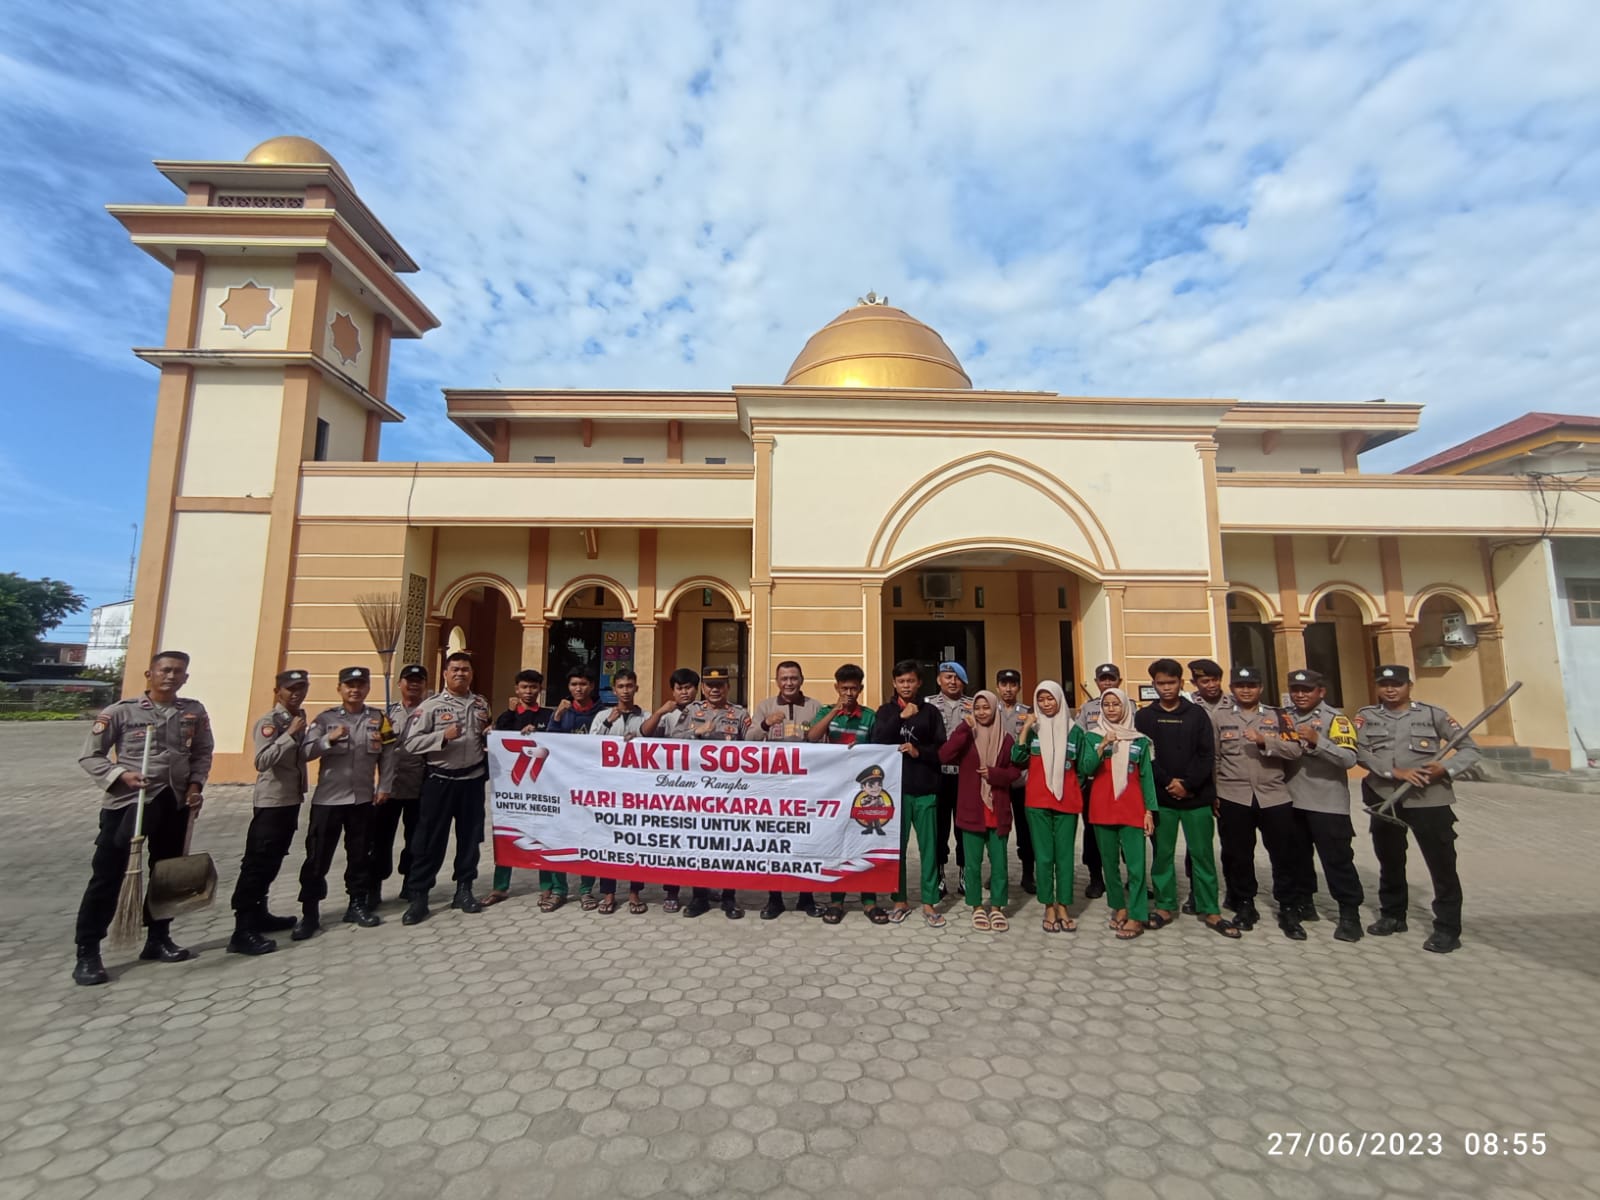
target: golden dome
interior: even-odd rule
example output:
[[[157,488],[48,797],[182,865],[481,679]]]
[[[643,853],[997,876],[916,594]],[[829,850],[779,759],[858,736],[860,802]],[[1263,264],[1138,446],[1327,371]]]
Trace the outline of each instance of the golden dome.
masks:
[[[289,165],[326,164],[343,173],[343,169],[335,158],[323,147],[311,139],[295,136],[280,136],[266,140],[255,147],[245,156],[244,162],[254,164]]]
[[[973,383],[938,333],[902,310],[868,295],[868,299],[842,313],[810,338],[786,374],[785,385],[803,386],[944,389],[971,389]]]

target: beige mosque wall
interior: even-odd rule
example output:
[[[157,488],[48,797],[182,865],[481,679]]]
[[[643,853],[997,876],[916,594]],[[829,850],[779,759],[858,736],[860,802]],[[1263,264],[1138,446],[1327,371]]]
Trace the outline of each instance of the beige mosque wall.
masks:
[[[294,266],[291,260],[207,256],[205,267],[197,345],[203,349],[264,351],[286,349],[293,305]],[[220,307],[228,298],[230,289],[243,286],[251,282],[271,291],[270,301],[278,311],[262,314],[266,321],[265,327],[250,327],[248,334],[231,325],[223,328],[230,316]]]
[[[1472,535],[1491,530],[1498,536],[1539,535],[1545,518],[1526,482],[1516,478],[1485,476],[1419,476],[1350,474],[1309,477],[1226,475],[1219,477],[1218,506],[1222,528],[1226,533],[1275,530],[1288,533]],[[1554,514],[1554,530],[1581,533],[1592,527],[1592,519],[1576,505],[1566,505]]]
[[[432,588],[432,601],[435,606],[442,604],[446,592],[459,581],[470,576],[494,575],[509,585],[517,597],[516,609],[525,606],[528,559],[528,537],[526,528],[512,526],[444,527],[437,530],[436,575]],[[558,534],[552,533],[552,549]]]
[[[372,305],[339,282],[333,282],[330,287],[325,320],[320,344],[322,357],[356,379],[366,379],[374,343],[374,323]],[[335,334],[335,323],[341,313],[348,315],[357,330],[358,343],[353,347],[345,343],[345,351],[355,350],[351,359],[346,359],[340,352]]]
[[[1508,678],[1523,681],[1524,687],[1510,703],[1513,727],[1517,744],[1534,747],[1537,755],[1548,758],[1558,770],[1571,767],[1571,751],[1567,733],[1567,714],[1553,609],[1554,584],[1547,542],[1506,546],[1493,554],[1493,570],[1500,610],[1505,617],[1504,650]]]
[[[1445,613],[1457,610],[1456,601],[1442,597],[1434,597],[1424,602],[1412,636],[1415,657],[1414,678],[1415,695],[1448,710],[1457,720],[1467,721],[1485,706],[1483,658],[1488,646],[1483,642],[1471,647],[1444,647],[1447,666],[1431,667],[1424,665],[1421,655],[1426,647],[1443,646],[1442,620]]]
[[[584,531],[579,529],[551,529],[549,540],[547,587],[547,604],[553,615],[560,616],[560,594],[576,580],[591,580],[613,586],[623,593],[625,611],[631,620],[637,604],[639,580],[639,533],[638,529],[605,527],[597,531],[598,556],[593,559],[588,558]],[[516,530],[521,539],[524,562],[526,558],[526,531]]]
[[[159,648],[179,648],[191,654],[190,680],[186,692],[204,702],[210,715],[219,754],[235,754],[245,751],[245,738],[253,713],[249,712],[253,652],[257,640],[263,590],[263,571],[270,521],[266,514],[179,512],[174,518],[172,555],[167,580],[168,589],[158,641]]]
[[[1336,535],[1291,536],[1295,581],[1305,619],[1309,620],[1314,615],[1307,611],[1311,596],[1331,586],[1362,593],[1379,613],[1385,610],[1385,593],[1378,540],[1374,537],[1354,536],[1341,538]],[[1277,580],[1275,570],[1273,579],[1275,595]],[[1270,547],[1273,539],[1264,538]],[[1331,561],[1336,553],[1339,562]]]
[[[284,387],[281,371],[203,368],[194,370],[178,493],[183,496],[267,497],[274,494]]]
[[[1238,472],[1271,472],[1296,473],[1305,468],[1313,468],[1322,473],[1342,474],[1345,470],[1341,433],[1300,434],[1286,433],[1274,440],[1264,440],[1260,432],[1220,432],[1216,438],[1218,445],[1217,465],[1219,469],[1231,467]]]
[[[667,460],[667,421],[594,421],[590,423],[589,446],[584,446],[581,421],[542,421],[534,426],[513,424],[509,446],[511,461],[531,462],[535,455],[554,455],[558,463],[620,464],[627,457],[642,458],[646,464],[662,464]]]
[[[363,665],[372,670],[377,681],[382,667],[354,600],[359,594],[403,592],[408,534],[401,524],[339,524],[301,523],[296,530],[284,665],[307,670],[312,678],[306,705],[320,708],[337,704],[337,672],[345,666]]]
[[[368,410],[339,388],[330,384],[325,384],[318,390],[317,417],[328,422],[329,428],[326,459],[330,461],[362,461],[364,454]]]
[[[748,436],[735,424],[705,423],[684,424],[682,435],[682,458],[685,463],[704,463],[707,457],[724,457],[729,464],[748,464],[754,461],[753,446]]]

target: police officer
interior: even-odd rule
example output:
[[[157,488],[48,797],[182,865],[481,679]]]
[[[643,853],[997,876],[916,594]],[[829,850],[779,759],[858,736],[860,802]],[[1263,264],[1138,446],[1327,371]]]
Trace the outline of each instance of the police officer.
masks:
[[[387,788],[388,799],[377,807],[374,815],[368,908],[376,912],[382,901],[381,886],[396,869],[394,846],[397,834],[401,834],[401,849],[398,862],[398,872],[402,881],[401,899],[405,899],[403,883],[410,861],[408,846],[415,828],[425,768],[424,759],[405,750],[403,742],[407,725],[425,697],[429,671],[419,663],[403,666],[398,677],[399,698],[388,705],[387,714],[394,736],[392,769]]]
[[[199,701],[177,696],[188,677],[189,654],[164,650],[153,657],[144,675],[149,686],[142,696],[115,702],[101,711],[85,740],[78,763],[104,790],[91,873],[77,917],[74,982],[87,987],[109,982],[100,955],[100,944],[111,924],[128,864],[140,789],[144,787],[146,798],[143,829],[151,865],[182,854],[188,821],[200,810],[215,748],[207,711]],[[147,940],[139,958],[173,964],[191,959],[191,952],[172,943],[169,920],[154,920],[145,908]],[[147,740],[150,750],[146,774],[139,771]]]
[[[1248,931],[1260,920],[1255,904],[1257,885],[1254,857],[1258,829],[1272,863],[1273,895],[1279,906],[1278,923],[1287,938],[1305,941],[1295,890],[1297,885],[1296,850],[1298,834],[1287,785],[1288,766],[1304,754],[1292,721],[1276,708],[1260,704],[1262,681],[1259,669],[1236,665],[1231,674],[1232,704],[1215,718],[1217,765],[1215,777],[1219,806],[1219,838],[1224,851],[1224,870],[1229,873],[1228,890],[1238,905],[1235,924]]]
[[[1030,824],[1025,818],[1026,807],[1025,803],[1027,772],[1025,767],[1010,789],[1012,812],[1017,815],[1013,825],[1017,832],[1017,850],[1021,871],[1020,888],[1030,894],[1036,893],[1034,865],[1035,861]],[[999,714],[1003,730],[1012,737],[1014,743],[1019,742],[1023,719],[1032,712],[1031,707],[1018,701],[1022,680],[1020,670],[1007,668],[996,673],[996,692],[1000,701]]]
[[[803,669],[796,661],[788,660],[778,664],[775,671],[776,695],[760,701],[753,710],[749,739],[779,742],[805,742],[822,705],[818,699],[805,693]],[[769,891],[767,902],[758,915],[764,920],[776,919],[786,911],[781,891]],[[796,910],[808,916],[822,916],[813,892],[799,892]]]
[[[274,708],[253,723],[254,764],[259,774],[253,790],[253,807],[238,878],[231,902],[235,915],[235,930],[226,948],[227,952],[253,956],[274,952],[278,944],[263,934],[291,929],[296,923],[293,917],[272,915],[268,910],[268,893],[291,846],[308,783],[307,760],[320,752],[321,742],[314,739],[309,756],[305,736],[307,722],[303,707],[310,681],[304,670],[286,670],[276,675]]]
[[[1333,936],[1338,940],[1355,943],[1363,936],[1359,910],[1365,896],[1353,858],[1354,829],[1350,816],[1349,770],[1356,765],[1356,728],[1350,719],[1326,703],[1326,679],[1319,671],[1304,669],[1289,673],[1288,689],[1292,707],[1285,712],[1294,723],[1304,753],[1291,765],[1288,786],[1300,836],[1296,852],[1299,859],[1298,912],[1302,921],[1315,919],[1313,850],[1321,862],[1331,895],[1339,907],[1339,920]]]
[[[1209,713],[1214,715],[1223,711],[1232,703],[1223,686],[1224,671],[1220,664],[1210,659],[1196,659],[1188,663],[1193,691],[1188,694],[1188,699]]]
[[[1408,894],[1406,877],[1407,831],[1414,836],[1432,880],[1434,927],[1423,949],[1446,954],[1460,947],[1462,893],[1456,867],[1453,779],[1479,762],[1479,750],[1467,735],[1446,762],[1436,760],[1446,744],[1462,730],[1445,709],[1411,699],[1411,673],[1405,664],[1379,665],[1375,677],[1379,704],[1362,708],[1357,715],[1357,760],[1369,773],[1363,782],[1363,801],[1371,808],[1395,795],[1404,784],[1410,786],[1394,811],[1404,827],[1373,815],[1370,830],[1379,867],[1379,919],[1366,930],[1379,937],[1407,931]]]
[[[1102,733],[1099,727],[1103,694],[1112,688],[1121,686],[1122,678],[1119,665],[1112,663],[1103,663],[1096,667],[1093,676],[1098,695],[1086,701],[1076,716],[1076,721],[1088,732]],[[1086,899],[1097,899],[1105,894],[1105,888],[1102,861],[1097,839],[1092,836],[1084,836],[1081,857],[1090,878],[1085,891]]]
[[[715,667],[707,669],[701,677],[702,698],[692,702],[683,711],[678,735],[691,740],[744,740],[753,722],[749,712],[742,706],[729,702],[727,697],[731,674],[726,668]],[[710,888],[695,887],[690,904],[683,909],[683,916],[693,918],[708,912],[710,907]],[[735,888],[724,888],[721,895],[721,906],[727,919],[741,919],[746,914],[737,904]]]
[[[947,738],[972,712],[972,699],[963,695],[969,680],[965,668],[959,662],[947,661],[938,664],[936,680],[939,691],[924,698],[924,705],[934,710],[943,721]],[[939,898],[949,895],[944,875],[949,859],[949,849],[959,788],[959,767],[954,764],[941,764],[937,814],[936,842]],[[964,848],[958,833],[955,839],[958,885],[964,893]]]
[[[370,687],[370,670],[355,665],[340,670],[337,683],[342,703],[319,714],[310,725],[307,739],[316,746],[309,756],[323,759],[312,797],[305,858],[300,874],[301,917],[291,933],[291,941],[306,940],[320,931],[320,902],[327,897],[327,876],[342,836],[346,855],[345,883],[349,901],[342,920],[368,929],[382,922],[367,904],[371,888],[372,842],[376,822],[375,806],[387,802],[394,746],[383,744],[385,713],[365,703]]]
[[[445,658],[444,690],[424,700],[411,718],[403,744],[406,751],[424,757],[428,769],[419,805],[418,823],[409,849],[412,861],[404,883],[409,904],[401,923],[412,926],[429,918],[428,898],[444,859],[453,824],[457,846],[453,876],[456,886],[451,908],[478,914],[483,906],[472,893],[485,827],[485,788],[487,777],[487,734],[491,719],[488,700],[472,691],[473,669],[471,654],[458,650]]]

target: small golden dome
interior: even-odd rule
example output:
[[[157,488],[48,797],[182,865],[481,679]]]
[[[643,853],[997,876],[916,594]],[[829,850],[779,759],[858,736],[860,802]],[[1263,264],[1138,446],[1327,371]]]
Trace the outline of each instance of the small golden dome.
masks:
[[[944,389],[972,389],[972,381],[938,333],[899,308],[891,307],[870,294],[867,299],[842,313],[808,340],[786,375],[785,384],[799,386]]]
[[[251,150],[244,158],[244,162],[254,164],[291,165],[325,164],[343,173],[343,169],[336,159],[321,145],[310,139],[297,136],[279,136],[264,141]]]

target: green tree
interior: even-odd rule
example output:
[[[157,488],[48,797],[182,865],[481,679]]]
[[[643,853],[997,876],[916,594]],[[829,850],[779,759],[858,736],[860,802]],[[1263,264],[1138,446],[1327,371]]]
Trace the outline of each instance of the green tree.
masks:
[[[68,615],[82,611],[86,600],[66,583],[48,578],[29,580],[10,572],[0,574],[0,667],[11,669],[27,667],[37,660],[42,636],[59,624]]]

